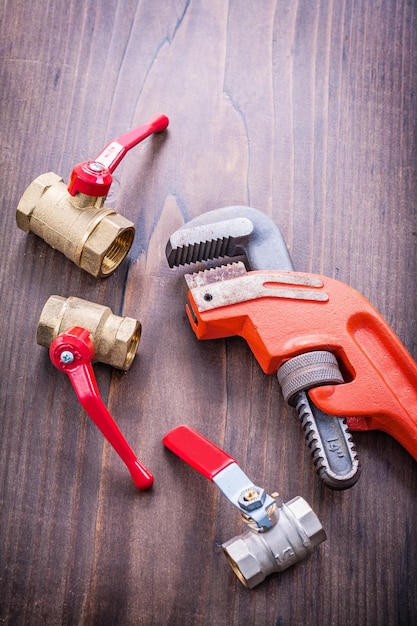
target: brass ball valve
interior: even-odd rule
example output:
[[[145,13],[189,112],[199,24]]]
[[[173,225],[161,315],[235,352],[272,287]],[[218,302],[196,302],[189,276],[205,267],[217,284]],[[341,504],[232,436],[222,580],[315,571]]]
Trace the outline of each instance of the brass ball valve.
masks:
[[[48,348],[58,335],[75,326],[82,327],[88,330],[91,334],[95,352],[94,361],[102,362],[124,371],[128,370],[132,364],[136,354],[141,334],[141,325],[138,320],[128,317],[123,317],[113,314],[109,307],[72,296],[67,298],[56,295],[51,295],[45,304],[41,313],[37,329],[37,343]]]
[[[159,115],[147,124],[139,127],[113,140],[99,153],[95,159],[77,164],[74,168],[67,187],[61,177],[51,172],[40,175],[28,186],[17,207],[16,218],[18,227],[27,233],[32,232],[40,237],[80,267],[95,277],[106,277],[114,272],[130,250],[135,234],[134,224],[104,204],[112,182],[112,173],[128,151],[152,133],[164,131],[170,122],[165,115]]]
[[[136,457],[104,403],[100,395],[92,364],[98,361],[126,371],[130,368],[135,356],[140,339],[141,323],[133,318],[116,316],[108,307],[75,297],[64,298],[60,296],[54,295],[48,299],[43,308],[37,328],[37,343],[49,349],[50,358],[55,367],[68,375],[78,399],[81,405],[126,465],[136,486],[142,490],[147,489],[153,485],[153,475]]]

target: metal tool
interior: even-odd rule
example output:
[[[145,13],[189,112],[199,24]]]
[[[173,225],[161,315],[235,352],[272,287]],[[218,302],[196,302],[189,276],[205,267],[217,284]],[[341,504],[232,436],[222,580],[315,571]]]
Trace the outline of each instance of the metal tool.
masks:
[[[280,230],[268,216],[251,207],[233,206],[210,211],[192,220],[172,234],[167,245],[166,254],[170,266],[213,260],[220,257],[242,257],[249,270],[274,270],[295,271],[292,262]],[[351,436],[347,428],[345,419],[324,413],[312,401],[307,392],[310,388],[326,384],[336,384],[344,382],[333,353],[325,350],[307,352],[282,365],[278,371],[278,378],[283,389],[285,399],[297,410],[319,476],[326,485],[334,489],[345,489],[355,484],[360,474],[360,466]],[[235,264],[218,268],[209,272],[192,275],[185,277],[190,289],[220,281],[229,281],[222,291],[227,297],[227,304],[232,304],[242,298],[257,297],[247,292],[241,293],[234,289],[234,279],[246,272],[243,267]]]
[[[80,267],[95,277],[106,277],[112,274],[125,258],[131,247],[135,233],[134,224],[104,204],[112,182],[112,173],[128,151],[153,133],[161,132],[167,128],[169,121],[165,115],[158,115],[148,123],[133,130],[111,141],[94,159],[77,164],[74,168],[67,187],[61,177],[52,172],[40,175],[28,186],[19,202],[16,212],[17,227],[28,233],[33,232]]]
[[[214,269],[186,277],[188,288],[186,311],[192,328],[199,339],[212,339],[239,335],[245,338],[261,367],[265,373],[276,373],[285,362],[307,352],[331,352],[336,358],[344,383],[310,388],[308,395],[314,405],[326,414],[344,417],[350,430],[365,430],[379,429],[391,435],[417,460],[417,419],[414,407],[417,406],[417,365],[393,331],[374,307],[355,290],[340,281],[322,276],[298,272],[264,271],[247,271],[242,263],[219,269]]]
[[[150,471],[138,460],[119,429],[101,398],[99,392],[92,365],[94,357],[94,346],[90,333],[87,329],[79,327],[73,327],[59,335],[52,342],[49,349],[50,358],[55,367],[68,375],[78,398],[79,402],[126,465],[137,488],[143,490],[150,488],[153,483],[153,477]]]
[[[215,483],[230,502],[238,508],[247,527],[246,532],[224,543],[222,547],[234,572],[242,583],[252,589],[273,572],[280,572],[308,556],[316,546],[326,539],[326,535],[318,518],[306,501],[298,496],[285,503],[278,494],[268,495],[264,489],[254,484],[232,457],[189,426],[182,425],[170,431],[163,439],[165,446],[206,477]]]

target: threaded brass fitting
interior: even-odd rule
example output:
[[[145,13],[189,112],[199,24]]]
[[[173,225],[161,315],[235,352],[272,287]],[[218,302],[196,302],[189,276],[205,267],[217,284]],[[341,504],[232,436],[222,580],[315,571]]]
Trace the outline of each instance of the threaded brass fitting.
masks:
[[[54,339],[63,332],[74,326],[80,326],[87,329],[91,333],[95,351],[95,360],[125,371],[129,369],[134,359],[140,339],[141,325],[139,321],[129,317],[121,317],[113,314],[109,307],[74,297],[65,298],[54,294],[47,301],[42,311],[37,329],[37,343],[48,348]]]
[[[95,277],[106,277],[113,273],[124,259],[132,245],[135,233],[134,224],[111,209],[104,206],[104,197],[98,198],[79,193],[71,197],[62,177],[50,172],[37,177],[28,187],[19,202],[16,212],[16,219],[18,227],[27,233],[31,232],[37,235],[80,267]]]

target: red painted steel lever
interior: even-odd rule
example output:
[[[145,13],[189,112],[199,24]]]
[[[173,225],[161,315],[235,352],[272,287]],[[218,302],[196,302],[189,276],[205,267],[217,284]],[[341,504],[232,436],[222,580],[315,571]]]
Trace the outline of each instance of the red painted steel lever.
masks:
[[[78,192],[94,197],[102,197],[107,196],[112,182],[112,173],[128,151],[150,135],[165,130],[169,124],[169,120],[167,116],[161,114],[152,119],[150,122],[135,129],[111,141],[97,156],[94,160],[86,161],[75,165],[68,184],[68,191],[73,197]]]
[[[231,456],[189,426],[184,425],[175,428],[165,435],[163,439],[164,445],[197,471],[207,478],[211,480],[220,472],[230,465],[237,462]]]
[[[137,488],[144,490],[150,488],[153,483],[153,477],[149,470],[140,463],[126,441],[100,396],[92,364],[94,356],[94,347],[89,331],[80,327],[73,327],[61,334],[52,342],[49,350],[50,358],[55,367],[68,375],[80,403],[127,466]]]

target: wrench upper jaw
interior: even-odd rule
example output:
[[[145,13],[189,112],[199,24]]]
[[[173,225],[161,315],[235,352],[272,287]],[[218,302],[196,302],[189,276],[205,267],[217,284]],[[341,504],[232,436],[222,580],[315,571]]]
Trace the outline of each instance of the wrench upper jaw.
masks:
[[[233,218],[209,224],[194,225],[190,222],[172,234],[166,246],[166,255],[168,263],[171,267],[213,260],[225,257],[234,257],[244,255],[253,230],[253,224],[247,218]]]
[[[288,271],[293,271],[293,266],[284,240],[279,229],[267,215],[251,207],[239,206],[232,206],[216,209],[206,213],[188,222],[172,234],[166,246],[166,255],[170,267],[189,264],[226,257],[244,256],[248,270],[263,270],[278,269]]]

